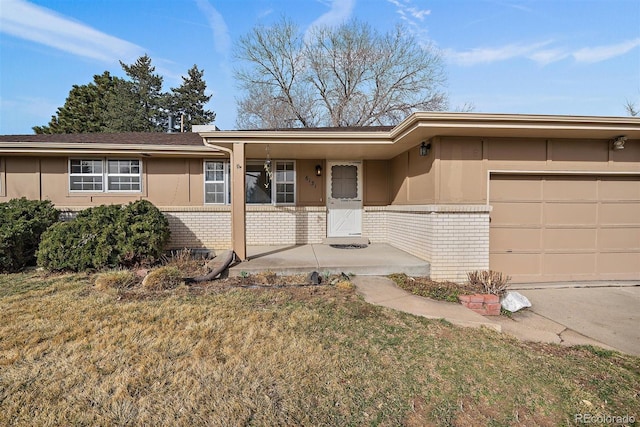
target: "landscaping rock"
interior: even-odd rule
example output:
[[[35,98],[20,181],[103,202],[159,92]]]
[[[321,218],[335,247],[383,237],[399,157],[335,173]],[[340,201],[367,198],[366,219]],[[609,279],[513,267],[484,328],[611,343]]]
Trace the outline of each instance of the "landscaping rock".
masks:
[[[144,279],[147,275],[149,271],[149,270],[144,268],[140,268],[135,271],[135,275],[140,279]]]
[[[321,278],[318,272],[316,270],[309,274],[308,281],[311,285],[319,285],[321,282]]]
[[[524,308],[531,307],[530,301],[523,295],[517,292],[513,291],[509,291],[502,299],[501,304],[502,308],[511,312],[516,312]]]

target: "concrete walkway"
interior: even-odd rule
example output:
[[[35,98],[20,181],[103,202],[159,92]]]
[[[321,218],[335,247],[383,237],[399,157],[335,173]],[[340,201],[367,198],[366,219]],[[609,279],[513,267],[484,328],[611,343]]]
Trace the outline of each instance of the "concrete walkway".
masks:
[[[414,295],[396,286],[393,281],[385,277],[366,277],[356,276],[352,280],[356,287],[357,293],[363,296],[367,302],[424,317],[431,319],[443,319],[460,326],[471,327],[487,327],[500,332],[502,327],[497,323],[462,306],[462,305],[433,300]]]
[[[593,338],[587,336],[531,310],[525,310],[513,314],[511,318],[504,316],[482,316],[458,304],[434,300],[414,295],[397,287],[393,281],[385,277],[356,277],[352,279],[358,294],[363,296],[367,302],[424,317],[432,319],[443,319],[460,326],[471,327],[487,327],[513,336],[523,341],[528,341],[559,344],[568,346],[577,345],[591,345],[613,350],[623,350],[635,354],[633,350],[620,345],[613,347]],[[539,301],[535,300],[534,306],[538,305]]]

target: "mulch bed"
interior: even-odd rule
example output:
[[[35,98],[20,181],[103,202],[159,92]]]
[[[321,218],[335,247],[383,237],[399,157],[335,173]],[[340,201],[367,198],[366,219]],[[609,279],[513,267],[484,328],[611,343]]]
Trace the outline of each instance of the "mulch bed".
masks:
[[[474,286],[468,283],[461,284],[445,281],[435,281],[425,277],[411,277],[404,274],[394,274],[389,276],[399,287],[416,295],[449,302],[458,302],[458,295],[464,295],[482,293],[484,292],[481,286]]]

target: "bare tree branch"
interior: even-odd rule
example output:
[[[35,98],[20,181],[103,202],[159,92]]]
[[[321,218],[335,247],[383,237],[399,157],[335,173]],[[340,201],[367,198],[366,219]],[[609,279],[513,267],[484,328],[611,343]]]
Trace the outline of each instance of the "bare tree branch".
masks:
[[[422,46],[399,25],[392,33],[380,34],[365,23],[354,20],[334,28],[329,27],[315,28],[304,38],[297,26],[285,19],[271,27],[256,27],[250,34],[240,39],[236,56],[247,64],[247,68],[235,71],[245,95],[238,103],[238,126],[242,128],[268,127],[275,128],[325,126],[339,126],[394,125],[415,110],[439,111],[447,108],[447,98],[442,89],[446,80],[441,57],[432,46]]]
[[[625,108],[627,112],[630,116],[638,116],[640,113],[640,108],[634,103],[629,100],[626,100]]]

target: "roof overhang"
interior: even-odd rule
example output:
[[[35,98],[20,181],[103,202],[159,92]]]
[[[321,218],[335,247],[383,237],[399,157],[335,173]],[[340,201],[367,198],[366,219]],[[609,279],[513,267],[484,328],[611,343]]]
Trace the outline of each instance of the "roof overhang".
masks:
[[[276,158],[305,159],[390,159],[423,141],[439,137],[509,138],[525,142],[531,138],[575,140],[577,144],[582,140],[611,140],[624,135],[630,140],[640,140],[640,117],[568,116],[431,112],[417,112],[412,114],[391,130],[362,128],[345,130],[337,129],[256,130],[242,131],[207,131],[198,133],[208,145],[178,144],[167,145],[94,142],[18,141],[12,141],[5,138],[0,143],[0,154],[9,153],[28,155],[133,155],[149,157],[185,157],[228,156],[233,143],[246,143],[246,158],[264,158],[267,153]]]
[[[216,156],[228,157],[227,153],[221,150],[215,150],[204,145],[198,146],[161,145],[141,144],[137,145],[131,144],[78,143],[34,142],[0,142],[0,153],[30,155],[92,155],[96,156],[117,155],[123,155],[149,157],[189,157]]]
[[[316,130],[228,131],[201,132],[201,136],[210,144],[246,143],[247,157],[263,158],[268,145],[270,155],[282,158],[341,158],[386,159],[391,158],[424,141],[436,137],[512,138],[525,140],[531,138],[584,140],[602,139],[611,140],[624,134],[630,140],[640,140],[640,118],[630,117],[563,116],[540,115],[416,112],[389,131],[338,131]]]

